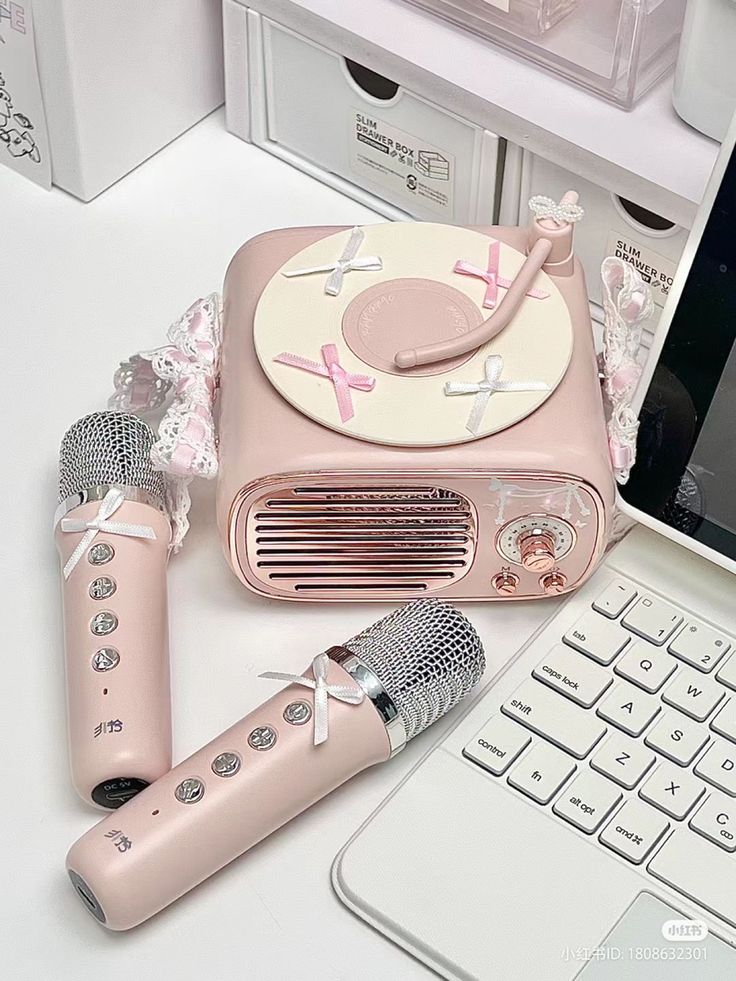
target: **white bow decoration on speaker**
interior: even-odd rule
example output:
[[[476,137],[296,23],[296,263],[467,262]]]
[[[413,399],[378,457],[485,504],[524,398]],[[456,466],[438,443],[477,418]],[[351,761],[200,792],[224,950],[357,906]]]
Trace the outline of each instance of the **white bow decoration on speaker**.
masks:
[[[108,520],[125,501],[124,492],[118,488],[112,487],[101,501],[96,517],[89,520],[65,517],[60,522],[61,531],[66,533],[85,532],[63,568],[64,579],[68,579],[74,569],[99,532],[151,540],[155,540],[156,536],[154,529],[150,526],[121,522],[115,522]]]
[[[447,396],[475,394],[476,396],[466,427],[473,435],[478,435],[485,411],[492,395],[497,392],[529,392],[550,391],[550,386],[544,382],[536,381],[501,381],[501,375],[503,371],[503,359],[498,355],[491,355],[486,358],[484,367],[485,375],[484,379],[478,383],[460,382],[446,382],[444,390]]]
[[[308,688],[314,691],[314,746],[320,745],[328,739],[329,731],[329,711],[328,700],[330,696],[342,702],[354,705],[360,704],[364,699],[364,692],[360,687],[327,683],[330,660],[326,653],[321,653],[311,662],[314,679],[294,674],[270,671],[262,673],[258,677],[274,680],[278,680]]]
[[[584,216],[584,209],[579,205],[570,201],[555,202],[552,198],[542,195],[534,195],[528,202],[529,210],[537,220],[550,219],[560,225],[579,222]]]
[[[378,271],[383,268],[382,259],[378,256],[356,257],[365,236],[363,230],[356,226],[352,230],[348,241],[340,257],[332,263],[282,272],[284,277],[290,278],[319,273],[329,272],[330,274],[326,282],[324,292],[332,297],[340,294],[345,273],[353,270],[372,271]]]
[[[174,397],[159,426],[158,439],[151,451],[151,458],[156,469],[167,474],[167,496],[173,526],[172,549],[177,552],[189,527],[187,515],[190,507],[189,484],[195,476],[211,479],[217,475],[218,465],[213,407],[219,380],[219,368],[221,341],[221,301],[218,294],[197,300],[167,331],[168,345],[136,355],[119,366],[114,378],[115,391],[109,402],[109,408],[139,413],[158,408],[165,403],[169,391],[173,388]]]

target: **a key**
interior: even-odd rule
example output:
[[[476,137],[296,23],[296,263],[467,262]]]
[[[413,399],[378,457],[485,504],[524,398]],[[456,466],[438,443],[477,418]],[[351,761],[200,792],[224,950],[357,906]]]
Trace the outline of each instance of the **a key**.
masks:
[[[623,796],[620,790],[609,781],[587,769],[581,772],[564,791],[553,807],[553,811],[586,833],[591,834],[597,830],[611,811],[619,802]]]
[[[638,641],[629,647],[623,656],[617,663],[614,669],[616,673],[626,678],[649,693],[656,693],[675,670],[677,666],[675,659],[665,651],[644,641]]]
[[[717,673],[718,680],[732,689],[736,689],[736,652],[734,652],[724,663]]]
[[[620,729],[632,736],[639,736],[660,711],[660,706],[657,700],[647,695],[627,682],[619,682],[605,697],[598,707],[597,712],[603,719],[612,723]]]
[[[662,814],[637,798],[630,798],[613,817],[600,834],[599,840],[612,849],[635,864],[641,864],[669,828],[670,824]]]
[[[725,869],[723,852],[686,828],[675,830],[649,862],[648,869],[653,875],[687,897],[736,927],[736,878]]]
[[[539,665],[533,670],[533,675],[539,680],[560,692],[585,708],[590,708],[613,681],[608,672],[582,655],[562,645],[556,645]]]
[[[708,748],[706,752],[695,766],[695,773],[730,796],[736,798],[736,747],[717,738]]]
[[[606,728],[596,716],[578,707],[530,677],[526,680],[502,706],[502,712],[538,734],[543,736],[580,759],[584,758],[606,732]]]
[[[575,770],[575,765],[570,757],[546,743],[538,742],[513,769],[507,779],[510,784],[541,804],[546,804]]]
[[[691,620],[684,627],[670,643],[669,651],[699,670],[705,672],[711,671],[719,662],[730,647],[728,640],[722,635],[708,626]]]
[[[593,602],[593,609],[609,618],[616,619],[637,595],[635,588],[628,582],[618,579],[612,581],[598,598]]]
[[[736,742],[736,699],[732,698],[723,706],[711,722],[711,729],[730,740]]]
[[[633,789],[655,762],[655,754],[642,744],[622,734],[615,732],[605,741],[592,757],[590,764],[594,769],[604,774],[626,789]]]
[[[717,791],[713,791],[708,797],[689,822],[691,828],[729,852],[736,852],[736,803]]]
[[[690,764],[697,753],[709,739],[707,730],[679,712],[668,709],[657,721],[645,738],[645,743],[679,765],[686,766]]]
[[[463,750],[463,755],[495,775],[501,775],[520,754],[531,741],[531,737],[528,732],[503,715],[496,715],[484,726],[478,734]]]
[[[630,608],[623,618],[623,625],[645,639],[659,646],[663,645],[682,622],[682,616],[674,607],[650,594],[639,599],[634,606]]]
[[[644,799],[677,820],[684,819],[705,792],[705,786],[689,772],[668,762],[662,762],[650,776],[640,789],[639,794]]]
[[[618,623],[590,610],[573,625],[563,636],[564,643],[576,649],[601,664],[606,665],[611,663],[630,641],[630,634],[625,630]]]
[[[698,721],[704,721],[723,698],[725,693],[723,688],[712,678],[704,675],[686,667],[681,667],[672,681],[662,695],[662,700],[668,704],[680,709],[688,715]]]

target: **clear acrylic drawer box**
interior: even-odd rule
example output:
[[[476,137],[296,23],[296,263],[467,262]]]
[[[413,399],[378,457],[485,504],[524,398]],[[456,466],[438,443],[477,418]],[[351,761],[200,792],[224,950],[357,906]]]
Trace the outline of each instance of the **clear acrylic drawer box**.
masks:
[[[674,66],[686,0],[406,0],[485,37],[607,99],[628,108]]]

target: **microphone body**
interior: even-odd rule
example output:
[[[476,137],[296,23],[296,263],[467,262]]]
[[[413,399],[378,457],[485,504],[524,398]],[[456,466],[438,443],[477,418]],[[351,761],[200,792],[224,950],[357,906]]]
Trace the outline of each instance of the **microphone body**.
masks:
[[[346,643],[318,656],[303,676],[269,675],[293,682],[243,719],[80,838],[67,855],[67,869],[73,884],[89,911],[109,929],[124,930],[143,922],[366,767],[384,761],[453,707],[479,680],[485,664],[482,646],[472,626],[456,609],[436,601],[421,600],[395,612]]]
[[[319,747],[312,746],[311,725],[292,725],[283,720],[287,707],[294,703],[308,704],[304,688],[287,687],[135,797],[119,812],[109,816],[81,838],[68,853],[67,866],[85,884],[88,906],[112,930],[126,930],[149,918],[359,772],[389,757],[391,750],[385,726],[369,701],[354,706],[334,701],[330,702],[329,739]],[[248,742],[250,734],[268,726],[278,734],[271,749],[253,749]],[[230,753],[238,759],[238,770],[229,776],[215,774],[212,763]],[[191,780],[200,781],[204,789],[200,798],[195,790],[189,803],[180,802],[176,789]],[[343,669],[331,662],[327,682],[347,685],[352,681]]]
[[[171,716],[168,641],[166,567],[171,528],[163,503],[163,478],[152,470],[148,454],[154,438],[149,426],[133,415],[109,412],[86,417],[72,427],[61,442],[61,495],[54,535],[61,562],[68,736],[71,776],[76,792],[87,802],[106,809],[118,808],[171,767]],[[116,506],[107,519],[99,517],[109,510],[112,499]],[[88,528],[97,521],[99,530]]]

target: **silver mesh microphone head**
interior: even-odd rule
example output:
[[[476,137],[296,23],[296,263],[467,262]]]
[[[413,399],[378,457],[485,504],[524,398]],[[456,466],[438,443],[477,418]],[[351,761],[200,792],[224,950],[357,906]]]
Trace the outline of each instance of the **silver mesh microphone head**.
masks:
[[[419,600],[395,611],[342,645],[368,667],[378,679],[396,707],[405,727],[407,741],[417,735],[443,716],[468,694],[481,677],[485,669],[485,657],[481,641],[474,627],[457,609],[437,600]]]
[[[137,416],[125,412],[105,411],[85,416],[72,425],[62,439],[60,449],[59,482],[60,501],[100,485],[113,485],[139,488],[149,493],[163,505],[165,498],[164,474],[153,469],[150,453],[155,437],[151,427]]]

